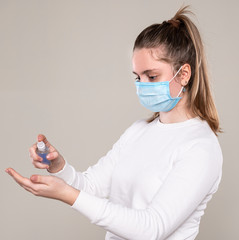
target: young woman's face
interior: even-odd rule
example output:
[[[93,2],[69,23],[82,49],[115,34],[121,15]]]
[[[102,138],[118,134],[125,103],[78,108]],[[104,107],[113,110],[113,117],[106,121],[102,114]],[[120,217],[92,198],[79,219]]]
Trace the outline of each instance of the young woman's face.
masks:
[[[133,72],[136,76],[136,80],[140,79],[140,82],[158,82],[169,81],[173,78],[174,74],[172,65],[163,61],[161,61],[157,60],[157,58],[160,54],[160,49],[156,50],[157,49],[151,49],[141,48],[143,49],[138,49],[134,50],[132,59],[133,71]],[[176,97],[180,91],[182,87],[179,80],[177,76],[170,83],[170,93],[171,97]],[[153,51],[153,57],[151,52],[151,51]],[[182,92],[180,95],[181,96]]]

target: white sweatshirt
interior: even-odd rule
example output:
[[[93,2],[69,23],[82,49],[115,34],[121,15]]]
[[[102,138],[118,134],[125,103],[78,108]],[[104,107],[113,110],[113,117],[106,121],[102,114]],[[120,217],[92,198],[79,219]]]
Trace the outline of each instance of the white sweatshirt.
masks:
[[[77,172],[67,161],[62,171],[51,175],[58,176],[77,189],[81,190],[79,195],[72,207],[88,218],[90,222],[104,228],[107,232],[105,240],[118,240],[122,239],[137,240],[194,240],[199,231],[199,223],[208,202],[217,190],[222,176],[222,170],[223,158],[220,146],[217,138],[206,122],[197,117],[182,122],[166,124],[161,123],[158,118],[148,124],[145,119],[135,121],[121,136],[117,142],[113,145],[112,149],[95,164],[83,172]]]

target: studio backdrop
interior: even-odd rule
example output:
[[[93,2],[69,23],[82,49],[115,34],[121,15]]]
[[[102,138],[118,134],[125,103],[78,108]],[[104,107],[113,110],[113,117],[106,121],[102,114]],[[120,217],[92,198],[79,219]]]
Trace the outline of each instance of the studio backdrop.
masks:
[[[222,180],[218,191],[208,205],[201,222],[198,240],[220,240],[239,239],[238,226],[238,202],[239,198],[238,185],[239,154],[237,141],[239,133],[238,92],[239,87],[238,74],[239,35],[238,30],[238,1],[178,0],[163,1],[159,0],[103,0],[99,1],[87,0],[0,0],[0,101],[1,113],[0,124],[1,172],[0,176],[1,192],[0,216],[1,224],[0,239],[9,240],[18,239],[31,240],[104,239],[105,230],[89,222],[89,220],[69,206],[57,201],[34,196],[18,186],[4,171],[6,167],[12,167],[28,178],[33,174],[47,174],[45,170],[35,169],[30,160],[28,151],[31,145],[36,142],[38,133],[44,133],[49,140],[77,170],[83,171],[95,163],[108,152],[125,129],[138,119],[150,117],[152,113],[140,105],[135,88],[131,61],[133,44],[138,34],[147,26],[170,19],[183,4],[191,4],[191,9],[196,15],[194,21],[201,33],[205,45],[214,97],[224,134],[219,134],[219,140],[223,153],[224,159]]]

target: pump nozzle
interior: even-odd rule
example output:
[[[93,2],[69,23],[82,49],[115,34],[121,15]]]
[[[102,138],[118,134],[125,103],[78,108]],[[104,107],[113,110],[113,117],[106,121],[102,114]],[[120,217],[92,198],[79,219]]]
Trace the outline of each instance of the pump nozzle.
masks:
[[[46,150],[46,146],[44,142],[42,141],[37,143],[37,147],[39,151],[45,151]]]

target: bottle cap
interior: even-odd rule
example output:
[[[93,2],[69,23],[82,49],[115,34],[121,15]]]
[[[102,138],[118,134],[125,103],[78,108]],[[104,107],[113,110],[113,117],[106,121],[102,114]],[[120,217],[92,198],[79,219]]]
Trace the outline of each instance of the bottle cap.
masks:
[[[37,147],[39,151],[45,151],[46,149],[45,143],[42,141],[37,143]]]

